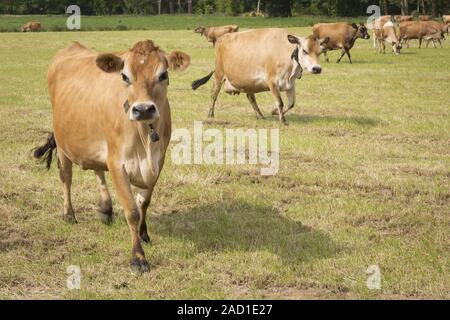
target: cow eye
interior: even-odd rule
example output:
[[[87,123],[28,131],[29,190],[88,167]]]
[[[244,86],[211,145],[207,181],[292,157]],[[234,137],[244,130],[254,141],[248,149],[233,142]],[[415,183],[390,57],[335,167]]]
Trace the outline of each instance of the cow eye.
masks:
[[[131,82],[128,76],[123,73],[122,74],[122,80],[128,85],[132,84],[131,83]]]
[[[169,76],[168,72],[166,71],[167,72],[163,72],[159,77],[159,81],[162,82],[167,80]]]
[[[308,52],[307,51],[303,49],[303,53],[304,55],[308,55]]]

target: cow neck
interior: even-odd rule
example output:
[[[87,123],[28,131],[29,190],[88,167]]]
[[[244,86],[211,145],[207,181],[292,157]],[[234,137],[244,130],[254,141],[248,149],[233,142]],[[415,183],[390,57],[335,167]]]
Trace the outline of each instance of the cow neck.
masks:
[[[161,130],[160,125],[161,120],[157,120],[157,121],[150,125],[145,123],[140,123],[140,122],[135,124],[137,132],[138,132],[139,138],[141,142],[146,149],[146,150],[153,145],[160,141],[160,134]]]

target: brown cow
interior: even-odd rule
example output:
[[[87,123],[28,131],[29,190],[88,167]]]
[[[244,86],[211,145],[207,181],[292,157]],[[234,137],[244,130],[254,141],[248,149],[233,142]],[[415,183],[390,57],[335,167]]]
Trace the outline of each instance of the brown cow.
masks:
[[[225,35],[219,39],[215,50],[216,60],[216,69],[207,76],[194,82],[191,87],[195,90],[209,81],[213,74],[215,74],[215,82],[213,86],[210,110],[208,116],[213,118],[216,100],[224,83],[225,85],[225,93],[234,94],[246,93],[247,97],[255,112],[258,119],[264,117],[257,104],[255,94],[261,92],[270,91],[276,103],[276,110],[272,113],[279,115],[280,122],[286,123],[285,114],[295,106],[295,81],[301,77],[303,69],[315,74],[320,74],[322,69],[318,62],[319,56],[328,39],[326,39],[321,43],[313,35],[306,38],[299,38],[289,34],[285,29],[259,29]],[[286,111],[283,110],[284,106],[281,96],[282,91],[287,91],[288,107]]]
[[[48,168],[51,164],[53,150],[57,149],[58,162],[64,191],[64,220],[71,222],[76,222],[71,200],[72,165],[77,163],[82,169],[95,171],[100,188],[100,216],[103,222],[110,223],[113,214],[111,200],[105,180],[105,171],[109,171],[119,199],[124,209],[132,240],[131,267],[133,272],[148,271],[148,265],[140,241],[149,241],[146,223],[146,212],[149,205],[153,190],[163,166],[166,152],[171,136],[171,116],[167,93],[169,81],[168,70],[184,70],[190,64],[190,56],[177,51],[167,54],[151,41],[147,40],[135,44],[133,48],[126,52],[114,54],[98,54],[77,43],[57,53],[48,70],[47,80],[53,111],[53,125],[54,131],[45,145],[35,150],[35,158],[46,158]],[[132,184],[140,190],[135,201],[131,188]]]
[[[37,32],[42,30],[42,26],[41,23],[37,22],[28,22],[22,26],[22,32]]]
[[[445,34],[449,35],[449,25],[440,23],[435,21],[426,21],[428,22],[424,22],[433,28],[442,32],[440,33],[436,33],[432,34],[426,39],[427,43],[426,47],[428,47],[431,40],[433,43],[434,48],[437,48],[435,43],[436,41],[441,45],[439,46],[443,47],[442,42],[442,40],[445,40]]]
[[[429,21],[433,18],[429,15],[420,15],[419,17],[419,21]]]
[[[374,47],[375,51],[377,51],[379,42],[376,36],[376,32],[382,31],[385,24],[390,21],[390,22],[394,22],[395,20],[394,16],[388,15],[384,15],[386,16],[381,16],[377,19],[375,19],[371,25]]]
[[[390,20],[383,25],[382,29],[374,29],[374,36],[378,44],[380,54],[381,53],[385,53],[385,42],[389,43],[392,47],[393,54],[399,55],[402,48],[402,46],[398,37],[395,30],[395,26]]]
[[[365,39],[370,39],[370,35],[368,34],[368,30],[365,25],[361,23],[359,26],[355,23],[351,24],[345,23],[320,23],[313,26],[313,35],[320,39],[330,38],[323,52],[328,63],[329,60],[326,52],[330,50],[342,49],[342,54],[337,62],[338,64],[346,53],[351,64],[352,62],[350,51],[358,38]]]
[[[409,40],[415,39],[419,40],[419,48],[421,48],[422,42],[424,40],[435,39],[439,38],[440,40],[443,36],[442,31],[439,29],[434,27],[427,22],[417,21],[411,22],[404,22],[400,24],[400,39],[402,43],[405,42],[407,43],[407,47],[409,48]]]
[[[400,23],[402,22],[413,21],[413,16],[408,16],[398,15],[400,16],[395,16],[395,22]]]
[[[239,26],[237,25],[226,25],[228,26],[216,27],[205,27],[201,26],[195,29],[194,33],[198,33],[204,36],[205,36],[208,41],[213,43],[214,47],[219,38],[224,35],[230,33],[234,33],[239,31]]]

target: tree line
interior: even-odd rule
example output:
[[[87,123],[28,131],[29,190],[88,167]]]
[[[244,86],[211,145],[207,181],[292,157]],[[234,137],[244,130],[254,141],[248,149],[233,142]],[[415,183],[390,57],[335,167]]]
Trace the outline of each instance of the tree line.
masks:
[[[251,12],[262,12],[266,15],[271,16],[321,15],[332,16],[361,16],[366,14],[367,7],[371,5],[380,5],[383,14],[426,14],[437,16],[450,13],[450,0],[444,0],[0,0],[0,14],[63,14],[68,6],[75,4],[79,6],[83,15],[104,15],[127,14],[140,15],[163,14],[211,14],[238,15]]]

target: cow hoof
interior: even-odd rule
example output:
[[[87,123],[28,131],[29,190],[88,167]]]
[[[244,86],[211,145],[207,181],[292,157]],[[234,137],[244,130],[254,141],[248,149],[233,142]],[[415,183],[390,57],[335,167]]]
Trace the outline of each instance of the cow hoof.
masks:
[[[67,223],[72,224],[77,224],[78,222],[73,214],[64,214],[63,216],[63,220]]]
[[[132,259],[130,267],[131,273],[134,275],[140,275],[144,273],[149,272],[149,266],[148,262],[144,259],[145,260],[140,260],[136,258],[134,259]]]
[[[274,109],[271,114],[275,116],[275,115],[279,115],[279,110],[278,109]]]
[[[145,234],[141,234],[140,237],[143,242],[149,244],[150,242],[150,238],[147,233],[143,233]]]
[[[112,208],[110,212],[98,211],[97,215],[101,222],[106,225],[111,225],[113,222],[113,217]]]

